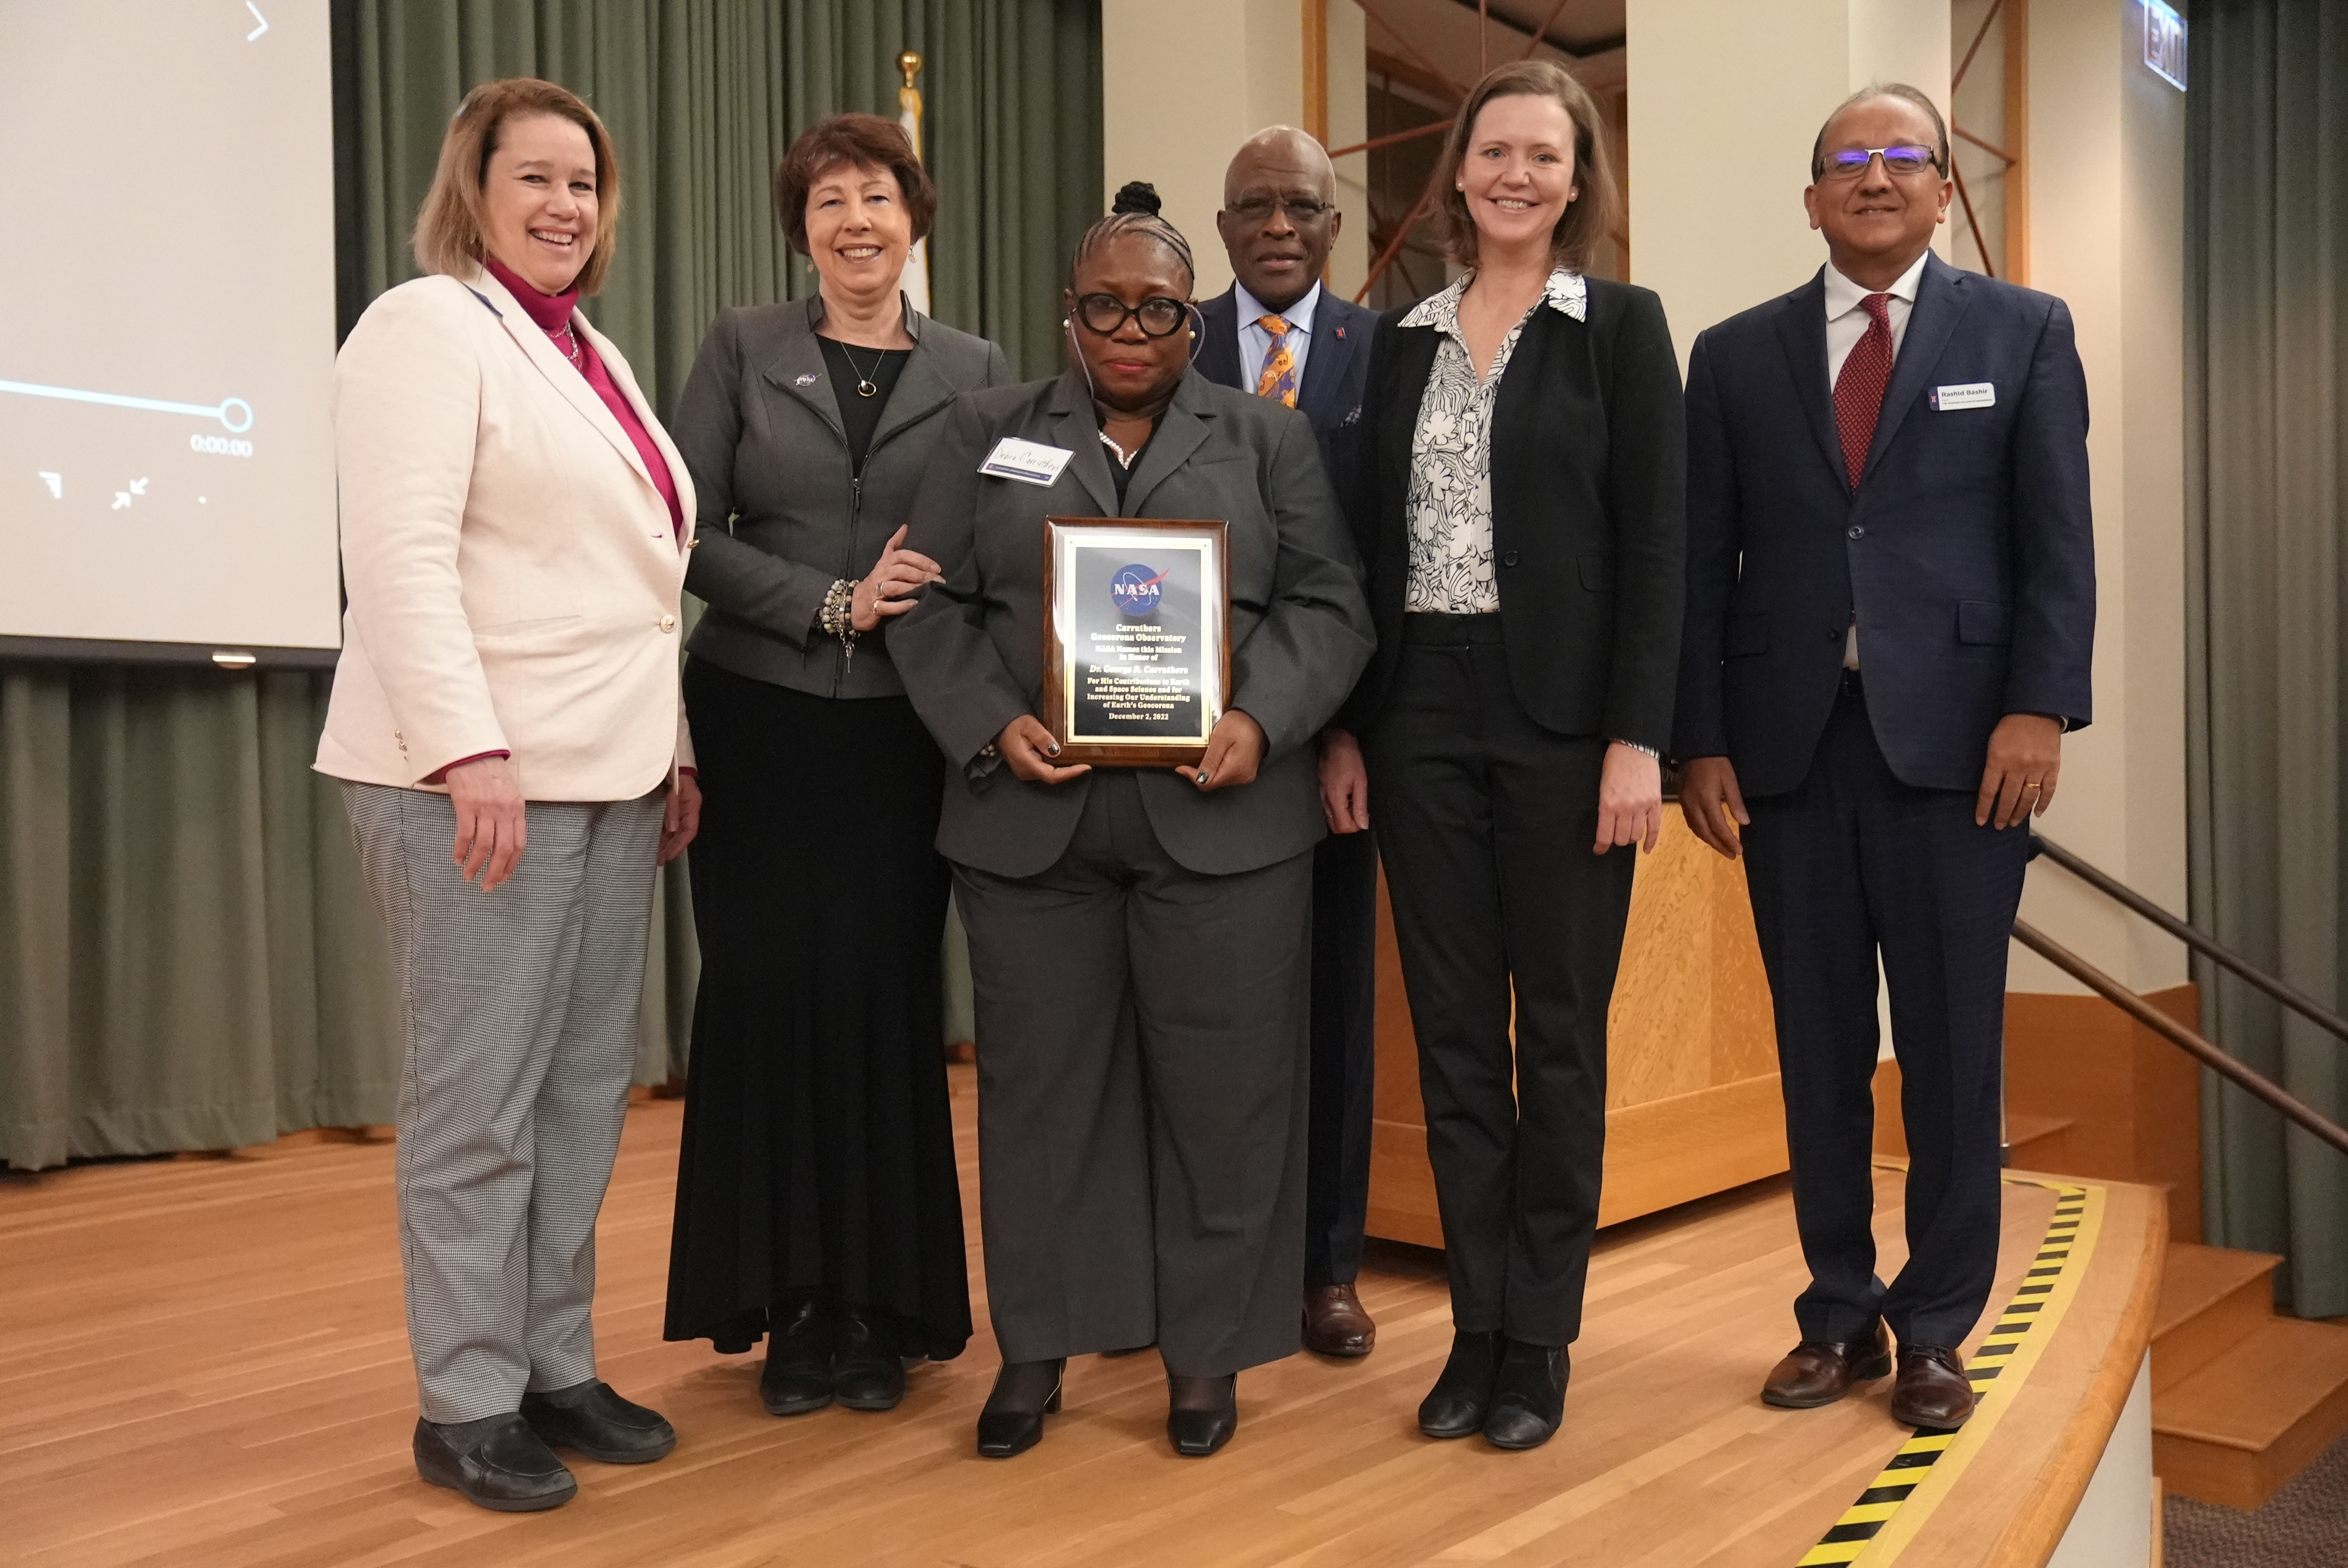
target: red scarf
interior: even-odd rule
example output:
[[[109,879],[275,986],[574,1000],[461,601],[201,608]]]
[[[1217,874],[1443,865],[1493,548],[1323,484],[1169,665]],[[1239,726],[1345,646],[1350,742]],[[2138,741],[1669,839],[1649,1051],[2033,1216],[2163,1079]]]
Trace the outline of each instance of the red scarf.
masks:
[[[573,320],[580,293],[575,288],[560,294],[546,294],[494,257],[484,264],[551,340],[559,354],[577,367],[627,434],[668,508],[675,534],[681,538],[683,523],[680,502],[672,474],[659,448],[634,407],[615,384],[579,321]]]

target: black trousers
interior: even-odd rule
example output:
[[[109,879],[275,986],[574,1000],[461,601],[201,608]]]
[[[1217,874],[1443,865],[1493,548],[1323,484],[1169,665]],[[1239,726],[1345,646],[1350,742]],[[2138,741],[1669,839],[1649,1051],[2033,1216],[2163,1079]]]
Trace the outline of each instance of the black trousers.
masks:
[[[1807,777],[1791,793],[1747,801],[1752,821],[1743,836],[1756,930],[1772,991],[1798,1228],[1812,1281],[1795,1304],[1802,1337],[1842,1341],[1860,1336],[1880,1314],[1900,1342],[1955,1348],[1978,1320],[1993,1286],[1999,1241],[2003,1029],[2008,943],[2027,864],[2027,828],[1976,826],[1973,793],[1909,787],[1893,774],[1876,743],[1857,675],[1846,681]],[[1888,1289],[1874,1272],[1871,1082],[1880,1048],[1877,1000],[1879,949],[1903,1085],[1902,1111],[1911,1158],[1904,1204],[1910,1259]]]
[[[1100,769],[1089,783],[1081,822],[1061,860],[1035,876],[1012,878],[957,864],[956,899],[970,938],[978,1034],[980,1179],[988,1307],[1004,1359],[1023,1362],[1155,1343],[1171,1373],[1218,1376],[1292,1354],[1299,1347],[1304,1227],[1310,855],[1231,876],[1209,876],[1184,869],[1159,845],[1130,770]]]
[[[1609,1009],[1629,907],[1636,850],[1592,854],[1604,738],[1550,733],[1525,715],[1511,689],[1498,616],[1409,616],[1391,694],[1369,743],[1372,807],[1410,1003],[1456,1327],[1556,1347],[1577,1337],[1601,1178]]]
[[[1304,1279],[1306,1286],[1352,1283],[1359,1273],[1366,1221],[1375,1093],[1375,1027],[1377,852],[1372,833],[1361,832],[1328,837],[1313,851],[1311,974],[1311,1094]]]

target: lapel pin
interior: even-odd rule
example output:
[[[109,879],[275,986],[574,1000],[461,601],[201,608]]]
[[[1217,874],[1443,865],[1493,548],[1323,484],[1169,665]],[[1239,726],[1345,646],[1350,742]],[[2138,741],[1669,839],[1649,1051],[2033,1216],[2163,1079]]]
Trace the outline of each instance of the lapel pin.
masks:
[[[795,385],[805,386],[814,384],[819,378],[815,373],[803,373],[795,378]]]
[[[1345,336],[1345,328],[1341,325],[1334,328],[1334,336],[1338,339],[1344,339]]]

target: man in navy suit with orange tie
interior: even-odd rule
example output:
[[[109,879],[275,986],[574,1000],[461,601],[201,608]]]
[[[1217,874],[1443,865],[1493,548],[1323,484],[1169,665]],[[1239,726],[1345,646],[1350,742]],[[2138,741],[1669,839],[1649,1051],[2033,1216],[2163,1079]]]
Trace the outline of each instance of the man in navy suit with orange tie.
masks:
[[[1319,141],[1302,130],[1276,126],[1250,138],[1231,161],[1217,225],[1235,275],[1234,286],[1200,306],[1204,325],[1195,366],[1207,379],[1284,402],[1307,415],[1349,517],[1360,521],[1351,444],[1358,421],[1375,313],[1335,296],[1323,286],[1322,275],[1342,223],[1333,166]],[[1303,1343],[1320,1354],[1355,1358],[1374,1348],[1375,1328],[1354,1291],[1366,1218],[1373,1096],[1376,856],[1363,802],[1351,798],[1327,807],[1333,835],[1315,849],[1311,994],[1311,1086]]]
[[[1766,1377],[1762,1397],[1779,1407],[1820,1406],[1892,1369],[1890,1337],[1899,1346],[1891,1413],[1905,1424],[1945,1430],[1963,1423],[1988,1368],[1967,1374],[1957,1349],[1985,1307],[1997,1263],[2004,962],[2028,855],[2028,816],[2053,800],[2064,732],[2088,723],[2095,598],[2085,378],[2061,300],[1945,266],[1928,249],[1951,198],[1947,131],[1929,97],[1897,84],[1856,94],[1821,128],[1804,201],[1830,253],[1817,279],[1702,333],[1688,365],[1688,604],[1674,738],[1683,813],[1698,837],[1727,856],[1745,854],[1757,932],[1772,990],[1798,1227],[1812,1280],[1795,1303],[1800,1342]],[[1903,1080],[1909,1259],[1888,1287],[1874,1275],[1870,1157],[1879,952]]]

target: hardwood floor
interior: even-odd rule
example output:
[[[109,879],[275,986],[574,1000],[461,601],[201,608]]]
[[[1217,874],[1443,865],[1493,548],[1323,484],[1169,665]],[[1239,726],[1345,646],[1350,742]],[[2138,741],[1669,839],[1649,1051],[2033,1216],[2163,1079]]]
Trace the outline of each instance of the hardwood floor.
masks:
[[[671,1416],[683,1438],[673,1457],[649,1468],[577,1465],[580,1497],[551,1515],[493,1516],[417,1481],[407,1454],[415,1406],[401,1314],[389,1145],[319,1143],[224,1158],[103,1165],[0,1183],[0,1562],[33,1565],[311,1565],[890,1564],[1042,1568],[1056,1564],[1355,1565],[1441,1562],[1777,1568],[1798,1561],[1908,1435],[1885,1414],[1888,1384],[1824,1411],[1774,1411],[1755,1397],[1760,1375],[1794,1337],[1788,1302],[1803,1278],[1787,1197],[1773,1181],[1603,1233],[1562,1434],[1530,1454],[1419,1438],[1412,1413],[1447,1351],[1451,1327],[1437,1254],[1376,1245],[1362,1291],[1381,1326],[1376,1354],[1348,1365],[1301,1356],[1241,1377],[1241,1429],[1230,1449],[1207,1461],[1178,1460],[1164,1444],[1162,1371],[1153,1355],[1072,1364],[1066,1409],[1036,1450],[1007,1463],[976,1459],[970,1431],[996,1363],[985,1325],[963,1358],[917,1368],[898,1412],[767,1418],[754,1399],[757,1360],[658,1338],[680,1105],[658,1101],[633,1108],[600,1231],[602,1375]],[[2051,1193],[2010,1187],[1999,1300],[2026,1266],[2053,1209]],[[956,1111],[978,1292],[971,1069],[955,1068]],[[1884,1273],[1900,1258],[1898,1173],[1879,1178]]]

